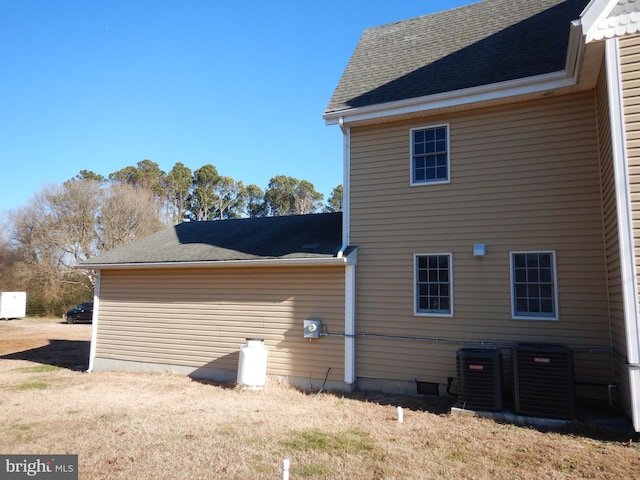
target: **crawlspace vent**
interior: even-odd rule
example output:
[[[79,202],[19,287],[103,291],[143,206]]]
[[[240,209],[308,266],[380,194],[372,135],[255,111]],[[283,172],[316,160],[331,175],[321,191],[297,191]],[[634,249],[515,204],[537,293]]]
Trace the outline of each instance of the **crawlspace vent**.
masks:
[[[503,380],[501,352],[497,349],[464,348],[457,351],[458,399],[458,406],[465,409],[494,411],[503,410]]]
[[[515,411],[520,414],[565,419],[572,419],[575,415],[575,398],[572,353],[566,346],[545,344],[519,344],[513,347]]]

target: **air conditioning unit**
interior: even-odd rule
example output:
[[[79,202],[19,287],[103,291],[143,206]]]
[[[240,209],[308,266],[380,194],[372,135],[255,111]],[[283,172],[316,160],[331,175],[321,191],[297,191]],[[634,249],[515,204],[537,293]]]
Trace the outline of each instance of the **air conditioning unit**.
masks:
[[[465,348],[456,351],[458,382],[458,407],[473,410],[498,411],[503,409],[503,381],[501,352],[497,349]]]
[[[516,345],[513,349],[515,407],[516,413],[528,415],[565,419],[573,419],[575,415],[575,394],[572,353],[568,347],[562,345],[522,343]]]

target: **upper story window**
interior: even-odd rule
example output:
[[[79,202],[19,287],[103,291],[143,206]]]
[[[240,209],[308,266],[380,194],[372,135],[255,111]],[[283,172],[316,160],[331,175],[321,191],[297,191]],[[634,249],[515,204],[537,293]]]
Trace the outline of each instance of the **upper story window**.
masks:
[[[449,125],[438,125],[436,126],[424,127],[411,130],[411,185],[423,184],[444,183],[449,182]]]
[[[452,316],[452,289],[451,254],[419,254],[414,256],[415,282],[415,315],[423,315]]]
[[[528,319],[558,320],[557,308],[557,290],[555,252],[511,252],[512,304],[513,318]]]

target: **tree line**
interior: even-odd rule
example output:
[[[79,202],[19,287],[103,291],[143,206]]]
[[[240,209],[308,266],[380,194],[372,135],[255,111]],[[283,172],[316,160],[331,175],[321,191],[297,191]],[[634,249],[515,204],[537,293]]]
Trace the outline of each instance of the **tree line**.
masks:
[[[230,177],[220,175],[214,165],[207,164],[194,171],[178,161],[169,172],[162,171],[157,163],[145,159],[135,164],[111,173],[106,177],[88,170],[83,170],[73,178],[60,185],[51,185],[34,194],[26,205],[8,213],[0,242],[0,289],[4,291],[27,291],[28,313],[61,315],[72,304],[91,298],[95,279],[93,273],[72,268],[82,261],[156,232],[165,227],[187,221],[199,221],[340,211],[342,203],[342,185],[335,187],[325,205],[323,195],[315,190],[311,182],[282,175],[273,176],[265,190],[253,184],[247,185]]]

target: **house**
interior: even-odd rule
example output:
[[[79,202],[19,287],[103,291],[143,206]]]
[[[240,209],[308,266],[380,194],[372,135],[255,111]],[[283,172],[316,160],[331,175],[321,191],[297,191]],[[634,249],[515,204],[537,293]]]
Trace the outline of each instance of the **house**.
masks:
[[[640,242],[640,1],[631,0],[539,0],[516,3],[508,0],[487,0],[451,10],[365,30],[323,115],[327,124],[340,126],[344,137],[345,243],[358,247],[357,281],[345,298],[354,298],[356,334],[353,365],[359,387],[408,391],[445,383],[456,374],[456,351],[464,346],[517,345],[522,342],[566,346],[572,353],[576,395],[619,403],[640,431],[640,347],[638,308],[638,273]]]
[[[325,332],[343,332],[345,304],[345,277],[353,267],[355,251],[342,246],[342,213],[324,214],[183,223],[87,261],[81,266],[99,271],[95,289],[93,331],[89,370],[168,371],[221,381],[235,381],[240,348],[247,338],[262,338],[269,350],[269,374],[304,388],[342,388],[345,369],[342,338],[327,335],[323,340],[303,338],[304,319],[320,319]]]
[[[356,387],[406,393],[438,393],[456,380],[456,354],[463,347],[492,347],[504,353],[505,388],[514,390],[512,348],[523,343],[566,346],[571,353],[576,396],[620,405],[640,432],[640,324],[638,306],[638,259],[640,255],[640,35],[640,0],[532,0],[516,4],[509,0],[487,0],[451,10],[365,30],[323,115],[327,124],[340,126],[344,139],[344,213],[183,224],[83,263],[82,267],[98,270],[90,369],[170,370],[222,380],[235,378],[239,348],[246,338],[262,337],[269,348],[269,374],[286,378],[294,384],[349,389]],[[320,338],[303,338],[303,321],[316,318],[322,321]]]

